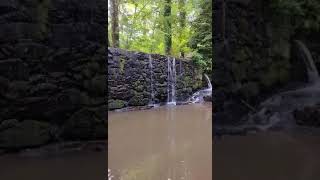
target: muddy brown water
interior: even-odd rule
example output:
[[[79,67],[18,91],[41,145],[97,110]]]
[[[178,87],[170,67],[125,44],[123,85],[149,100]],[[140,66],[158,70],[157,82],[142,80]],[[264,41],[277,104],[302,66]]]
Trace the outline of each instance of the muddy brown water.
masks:
[[[3,180],[105,180],[107,176],[107,163],[106,152],[97,152],[90,151],[86,152],[72,152],[58,155],[54,156],[41,156],[37,157],[33,156],[27,156],[20,154],[9,154],[0,156],[0,179]]]
[[[222,180],[230,180],[234,179],[241,180],[294,180],[320,180],[320,136],[301,134],[292,134],[285,132],[268,133],[260,133],[255,135],[241,136],[227,136],[214,141],[213,148],[213,179]]]
[[[108,112],[108,167],[113,177],[108,179],[117,180],[212,180],[212,108],[211,104],[194,104],[192,105],[172,106],[170,107],[164,106],[153,109],[129,112]]]

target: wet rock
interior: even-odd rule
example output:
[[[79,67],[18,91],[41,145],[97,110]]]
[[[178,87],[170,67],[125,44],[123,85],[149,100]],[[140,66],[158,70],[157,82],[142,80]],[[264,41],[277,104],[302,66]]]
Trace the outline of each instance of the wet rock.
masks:
[[[129,100],[128,104],[131,106],[142,106],[147,105],[149,101],[148,99],[144,99],[143,97],[144,96],[139,94],[134,96]]]
[[[47,56],[49,51],[47,46],[38,43],[30,42],[24,42],[17,44],[15,48],[16,48],[16,51],[17,55],[21,58],[31,58],[38,59]]]
[[[77,140],[82,139],[94,139],[96,135],[101,135],[101,131],[100,130],[99,125],[103,124],[102,120],[99,120],[96,116],[95,112],[86,108],[83,108],[72,115],[68,121],[64,124],[63,132],[62,136],[66,138],[67,139]]]
[[[56,84],[46,83],[42,83],[40,84],[39,84],[33,87],[30,92],[33,95],[48,95],[58,90],[58,86],[54,85]]]
[[[1,122],[0,127],[0,131],[3,131],[10,128],[16,127],[19,123],[19,121],[15,119],[7,119],[9,120],[5,120]]]
[[[152,74],[149,65],[149,55],[144,53],[130,52],[119,49],[112,48],[108,48],[108,64],[112,65],[108,67],[108,91],[109,99],[121,99],[128,103],[129,106],[145,106],[150,102],[151,88],[151,83],[153,84],[154,94],[156,102],[167,102],[167,59],[165,56],[157,55],[152,55],[152,63],[153,65]],[[184,100],[191,96],[193,92],[202,87],[202,82],[201,78],[197,78],[197,72],[195,71],[196,67],[190,61],[186,61],[176,58],[176,65],[177,78],[176,87],[176,100]],[[180,69],[180,62],[184,62]],[[151,73],[153,81],[151,82]]]
[[[126,104],[125,101],[121,100],[108,100],[108,108],[109,110],[120,109],[126,106],[124,105]]]
[[[28,79],[29,69],[25,63],[20,59],[12,58],[13,59],[1,60],[0,63],[0,75],[6,77],[11,80],[24,80]]]
[[[30,147],[42,145],[46,143],[50,140],[50,134],[49,129],[50,125],[48,123],[36,121],[34,120],[25,120],[13,127],[12,127],[0,132],[0,148],[12,149]]]
[[[8,42],[14,41],[18,39],[35,39],[40,40],[43,38],[43,34],[38,30],[39,26],[37,24],[22,22],[10,22],[12,23],[3,24],[1,29],[0,30],[0,37],[1,41]]]
[[[312,126],[316,127],[320,127],[320,105],[315,105],[317,106],[309,106],[305,107],[302,109],[301,110],[297,109],[293,111],[293,114],[297,124],[299,125]]]
[[[205,96],[203,97],[204,101],[208,102],[212,102],[212,96]]]
[[[9,87],[10,82],[9,81],[7,78],[3,77],[0,76],[0,94],[2,94],[2,95],[6,93]]]
[[[81,4],[72,1],[28,0],[0,0],[0,21],[2,25],[0,31],[0,123],[1,147],[20,148],[41,145],[47,138],[43,123],[48,124],[52,138],[64,140],[60,132],[69,118],[82,108],[95,108],[104,107],[104,112],[107,112],[106,97],[106,68],[107,50],[105,43],[106,32],[104,28],[107,4],[100,0],[90,1],[81,0]],[[96,136],[101,136],[105,133],[101,127],[103,122],[94,118],[87,118],[88,123],[93,125],[89,128],[92,134],[86,133],[78,139]],[[101,119],[106,118],[106,113],[102,113],[101,109],[92,111]],[[84,79],[88,81],[84,88]],[[42,133],[37,133],[40,128]],[[34,121],[41,119],[42,122]]]

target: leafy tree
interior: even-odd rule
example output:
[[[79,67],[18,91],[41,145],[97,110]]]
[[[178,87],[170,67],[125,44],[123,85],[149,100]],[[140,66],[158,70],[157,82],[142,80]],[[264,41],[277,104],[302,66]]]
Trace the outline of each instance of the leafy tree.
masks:
[[[165,35],[164,33],[165,49],[165,54],[170,55],[171,53],[172,41],[171,36],[172,38],[171,27],[172,29],[171,16],[171,0],[164,0],[165,4],[164,9],[164,29]]]
[[[212,48],[211,41],[212,37],[211,26],[211,14],[212,1],[206,0],[121,0],[119,4],[119,30],[120,48],[129,50],[160,54],[169,54],[176,57],[181,56],[187,59],[193,58],[203,69],[211,70],[212,59],[211,54],[212,52],[210,48]],[[108,27],[108,37],[112,37],[112,23]],[[108,20],[112,22],[112,17],[112,13],[108,13]]]
[[[119,0],[111,0],[111,17],[112,37],[112,43],[113,47],[119,47]]]
[[[186,37],[183,37],[184,33],[183,31],[184,31],[186,24],[186,15],[185,4],[185,0],[179,0],[179,29],[181,33],[179,35],[180,44],[179,48],[181,57],[184,57],[184,51],[185,51],[184,49],[186,45],[186,42],[183,42],[183,39]]]
[[[205,0],[200,3],[201,10],[198,17],[197,18],[193,23],[192,28],[194,29],[194,33],[190,40],[190,46],[193,50],[194,48],[193,57],[193,61],[198,65],[207,73],[211,73],[212,71],[212,0]]]

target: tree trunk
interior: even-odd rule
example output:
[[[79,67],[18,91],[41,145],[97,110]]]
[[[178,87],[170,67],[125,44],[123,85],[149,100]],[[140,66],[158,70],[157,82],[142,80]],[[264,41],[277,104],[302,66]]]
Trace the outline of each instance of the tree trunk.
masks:
[[[119,0],[111,0],[111,21],[112,37],[112,46],[116,48],[119,47]]]
[[[171,54],[172,42],[171,25],[171,0],[165,0],[164,13],[164,22],[165,42],[165,53],[166,55],[170,55]]]
[[[185,0],[179,0],[179,23],[181,31],[180,32],[182,33],[185,27],[186,23],[186,17],[185,4]],[[182,49],[180,49],[180,54],[183,59],[184,57],[184,50]],[[181,34],[180,35],[180,39],[182,39]]]

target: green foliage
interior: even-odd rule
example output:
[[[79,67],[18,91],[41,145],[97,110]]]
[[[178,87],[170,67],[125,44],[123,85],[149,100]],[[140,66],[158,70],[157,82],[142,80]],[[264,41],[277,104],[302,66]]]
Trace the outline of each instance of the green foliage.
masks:
[[[190,40],[190,47],[194,50],[193,53],[193,61],[198,65],[207,73],[211,73],[212,71],[212,1],[210,0],[205,0],[200,3],[201,10],[197,19],[193,22],[192,27],[194,31],[194,33]]]
[[[165,42],[164,38],[167,32],[164,26],[167,19],[171,22],[171,38],[172,40],[171,55],[175,56],[179,56],[182,50],[185,54],[191,53],[192,49],[188,45],[189,40],[194,31],[191,28],[191,24],[199,10],[194,0],[185,0],[183,6],[177,1],[171,1],[171,15],[164,19],[165,4],[166,6],[165,0],[121,0],[119,13],[120,37],[120,48],[125,49],[150,53],[165,54]],[[181,16],[179,12],[183,10],[185,13],[186,20],[183,27],[180,27]],[[108,37],[111,38],[111,31],[110,24],[108,24]],[[111,16],[110,12],[108,12],[108,19],[110,23]]]
[[[197,65],[206,71],[210,72],[212,68],[212,34],[211,30],[212,24],[212,0],[171,0],[171,2],[167,0],[121,0],[119,6],[120,48],[135,51],[139,51],[147,53],[165,54],[166,50],[166,41],[171,44],[170,55],[177,57],[183,56],[187,58],[192,57]],[[108,37],[111,38],[111,29],[108,23]],[[171,34],[171,43],[168,38],[168,34]],[[167,4],[170,4],[170,14],[168,8]],[[110,13],[108,14],[108,19],[111,20]],[[167,9],[166,16],[163,15]],[[168,24],[169,21],[171,25]]]
[[[319,30],[320,26],[320,1],[318,0],[272,0],[271,2],[271,6],[276,12],[281,13],[287,15],[291,17],[295,20],[295,24],[296,28],[300,28],[308,30]]]

